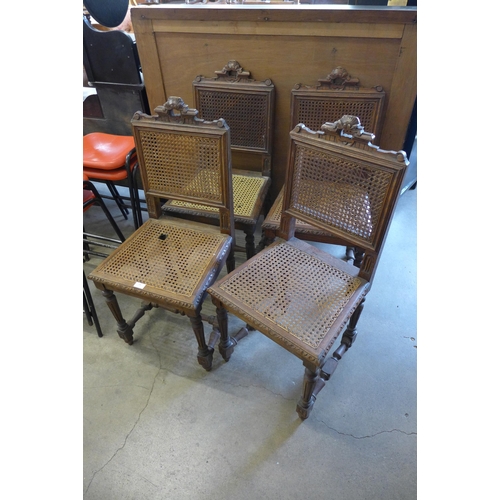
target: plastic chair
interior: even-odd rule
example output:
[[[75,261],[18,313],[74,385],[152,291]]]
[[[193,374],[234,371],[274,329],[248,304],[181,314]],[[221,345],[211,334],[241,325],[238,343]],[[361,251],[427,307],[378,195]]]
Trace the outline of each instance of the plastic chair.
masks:
[[[221,334],[219,349],[226,362],[230,358],[238,339],[246,335],[249,328],[259,331],[304,362],[305,370],[302,396],[297,405],[297,412],[302,420],[308,417],[319,393],[336,368],[339,361],[355,340],[358,320],[375,275],[408,162],[404,151],[384,151],[371,144],[374,135],[364,132],[356,116],[344,116],[339,121],[324,124],[317,133],[300,124],[292,131],[282,216],[277,240],[208,289],[216,308]],[[360,269],[294,236],[296,217],[364,251]],[[227,310],[248,324],[233,338],[229,336]],[[342,332],[340,344],[329,358],[329,352]]]
[[[197,118],[197,110],[189,108],[180,97],[170,97],[164,105],[155,108],[156,116],[135,113],[132,124],[143,184],[150,218],[88,276],[102,292],[117,322],[119,335],[127,344],[133,344],[133,329],[137,321],[151,308],[160,307],[189,317],[198,343],[198,362],[208,371],[212,368],[213,346],[220,335],[215,324],[209,340],[205,339],[203,321],[211,321],[200,312],[207,288],[213,284],[224,264],[230,272],[234,267],[234,215],[232,203],[232,183],[230,154],[229,129],[224,120],[208,122]],[[176,199],[214,207],[220,212],[220,227],[162,216],[161,205],[167,199]],[[142,305],[127,323],[123,317],[114,291],[142,300]]]
[[[250,78],[250,73],[242,68],[237,61],[230,61],[223,69],[215,72],[216,76],[212,78],[198,76],[193,83],[195,108],[199,110],[201,118],[208,120],[215,120],[222,117],[230,127],[231,149],[232,158],[235,225],[236,229],[244,231],[246,243],[244,249],[237,246],[236,250],[245,251],[248,259],[255,254],[255,232],[260,216],[264,214],[266,207],[266,199],[271,183],[272,146],[274,106],[274,86],[271,80],[257,81]],[[173,215],[179,214],[184,218],[212,223],[217,222],[217,213],[213,208],[169,200],[163,207],[165,212]]]
[[[312,86],[297,84],[291,92],[291,124],[303,124],[312,130],[319,130],[323,123],[336,121],[345,115],[357,116],[366,129],[372,131],[376,138],[382,129],[385,94],[381,86],[370,88],[362,87],[359,79],[350,75],[343,67],[335,67],[326,78],[319,79],[317,84]],[[267,214],[262,226],[264,237],[259,249],[271,243],[276,237],[280,225],[284,188],[282,188]],[[338,245],[344,245],[343,241],[333,237],[328,233],[310,225],[306,222],[297,220],[295,237],[308,241],[312,241]],[[346,253],[347,259],[359,265],[361,256],[358,250],[348,247]]]

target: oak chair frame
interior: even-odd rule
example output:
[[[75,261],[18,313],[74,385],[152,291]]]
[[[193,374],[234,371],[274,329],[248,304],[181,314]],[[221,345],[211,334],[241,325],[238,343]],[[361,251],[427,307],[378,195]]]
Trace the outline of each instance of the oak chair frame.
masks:
[[[248,330],[257,330],[302,360],[305,370],[302,395],[296,409],[300,418],[305,420],[309,416],[318,395],[337,367],[339,361],[355,340],[357,333],[357,323],[373,281],[399,195],[400,188],[408,162],[404,151],[385,151],[372,144],[373,134],[365,132],[357,117],[345,116],[335,122],[326,123],[315,133],[300,123],[290,133],[289,163],[285,185],[282,216],[277,240],[208,289],[216,308],[221,334],[219,350],[227,362],[230,358],[238,341],[248,334]],[[333,256],[294,236],[297,218],[363,251],[363,257],[359,268]],[[228,311],[248,324],[233,337],[228,334]],[[313,342],[308,339],[320,315],[322,333]],[[255,286],[269,275],[269,261],[275,275],[265,285],[271,292]],[[329,352],[342,332],[340,344],[329,358]],[[340,285],[335,283],[336,277],[328,278],[324,285],[322,276],[334,276],[341,275]],[[319,270],[314,278],[307,265]],[[300,264],[297,254],[308,265]],[[354,288],[347,291],[346,282]],[[323,191],[319,196],[314,186]],[[310,175],[315,170],[316,179]]]
[[[338,66],[329,73],[326,78],[319,78],[316,85],[296,84],[291,92],[290,111],[290,122],[292,126],[300,123],[305,125],[312,130],[319,130],[323,123],[336,121],[345,115],[354,115],[358,117],[366,130],[370,130],[375,136],[375,143],[382,129],[385,99],[385,93],[381,85],[370,88],[361,86],[360,78],[351,76],[345,68]],[[283,186],[268,213],[262,225],[263,239],[259,245],[259,249],[271,243],[277,237],[280,221],[280,216],[283,200],[284,188]],[[335,237],[302,221],[297,221],[295,237],[303,240],[339,245],[346,245],[341,239]],[[362,256],[359,250],[348,246],[346,252],[346,258],[359,266]]]
[[[251,78],[250,72],[243,69],[238,61],[230,60],[221,70],[215,71],[215,77],[197,76],[193,82],[194,107],[199,110],[200,117],[207,120],[225,119],[231,131],[231,148],[233,171],[233,188],[235,195],[235,227],[245,233],[245,248],[235,247],[240,251],[245,251],[248,259],[255,254],[255,232],[260,216],[266,212],[270,204],[267,198],[271,183],[271,171],[274,121],[275,89],[271,79],[260,81]],[[168,201],[163,207],[165,212],[173,215],[177,214],[200,221],[212,223],[217,214],[203,207],[183,206],[178,202]]]
[[[118,335],[128,344],[133,344],[133,329],[136,323],[148,310],[157,307],[189,317],[198,343],[198,362],[208,371],[212,368],[213,348],[219,337],[219,332],[214,318],[202,314],[201,310],[207,289],[215,280],[225,264],[228,271],[234,269],[234,223],[229,128],[223,119],[209,122],[197,117],[198,111],[187,106],[180,97],[171,96],[164,105],[156,108],[154,117],[138,111],[131,120],[137,151],[140,171],[149,215],[149,219],[88,276],[102,292],[118,326]],[[166,199],[177,199],[212,206],[218,210],[220,227],[166,217],[160,208]],[[114,291],[143,300],[141,306],[129,321],[124,320]],[[208,344],[205,339],[203,321],[211,323],[213,327]],[[199,181],[199,177],[215,181],[209,185]]]

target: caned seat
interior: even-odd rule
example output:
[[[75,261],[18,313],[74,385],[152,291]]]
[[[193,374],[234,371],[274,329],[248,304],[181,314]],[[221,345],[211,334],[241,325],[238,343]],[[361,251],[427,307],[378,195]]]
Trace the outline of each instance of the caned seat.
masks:
[[[216,308],[221,334],[219,349],[225,360],[229,360],[239,339],[248,334],[248,329],[258,330],[302,361],[305,367],[303,391],[296,410],[302,420],[308,417],[318,394],[332,374],[342,356],[351,346],[356,336],[356,326],[366,295],[370,289],[397,201],[407,162],[405,152],[384,151],[373,145],[374,134],[365,132],[356,116],[344,116],[339,121],[326,123],[315,133],[301,123],[292,130],[288,165],[278,239],[208,289]],[[362,251],[363,257],[359,268],[294,236],[298,219]],[[229,336],[227,310],[248,324],[234,336]],[[334,342],[341,336],[340,344],[330,357]]]
[[[250,73],[242,68],[237,61],[230,61],[221,71],[216,71],[216,77],[212,78],[198,76],[193,83],[195,107],[199,110],[201,117],[207,120],[225,119],[230,128],[232,161],[235,225],[236,229],[244,231],[246,235],[245,251],[248,258],[255,254],[255,232],[259,218],[265,211],[266,198],[271,184],[272,141],[273,127],[274,99],[274,86],[271,80],[257,81],[250,78]],[[177,214],[197,220],[214,223],[218,215],[214,209],[180,201],[168,200],[162,208],[166,213]]]
[[[218,330],[215,324],[208,344],[205,338],[203,320],[209,320],[201,312],[206,290],[215,280],[224,264],[230,272],[234,267],[234,219],[232,201],[229,129],[224,120],[204,121],[197,117],[197,110],[189,108],[180,97],[170,97],[164,105],[156,108],[154,117],[137,112],[132,119],[132,125],[145,195],[150,218],[88,276],[102,292],[118,324],[118,334],[128,344],[133,344],[133,327],[146,311],[156,306],[189,316],[198,344],[198,362],[207,370],[211,369],[214,343],[218,340]],[[167,198],[207,205],[219,211],[220,227],[169,217],[162,215],[161,206]],[[143,300],[142,304],[132,319],[126,322],[122,315],[114,291]]]
[[[362,87],[358,78],[352,77],[343,67],[337,67],[325,78],[319,79],[317,85],[310,86],[301,84],[297,84],[291,92],[291,125],[302,123],[312,130],[319,130],[323,123],[336,121],[345,115],[357,116],[365,129],[374,133],[375,137],[380,134],[385,100],[385,93],[380,86],[369,88]],[[267,245],[274,240],[279,229],[284,189],[282,188],[267,214],[262,226],[265,237],[262,244]],[[295,236],[301,239],[339,245],[345,245],[343,241],[305,222],[297,220]],[[347,251],[347,257],[359,265],[361,257],[358,249],[353,249],[349,247]]]

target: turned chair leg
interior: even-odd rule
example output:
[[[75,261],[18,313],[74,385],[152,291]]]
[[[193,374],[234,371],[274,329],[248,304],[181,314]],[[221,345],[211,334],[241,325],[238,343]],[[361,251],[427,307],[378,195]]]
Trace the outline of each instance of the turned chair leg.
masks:
[[[212,367],[213,355],[214,348],[209,348],[207,344],[205,339],[204,328],[201,314],[198,313],[195,317],[190,317],[191,324],[198,344],[198,352],[197,356],[198,362],[206,371],[210,371]]]
[[[312,370],[307,367],[305,367],[304,379],[303,384],[303,393],[301,398],[297,404],[296,410],[300,418],[304,420],[308,418],[312,410],[316,397],[314,393],[315,388],[320,378],[320,372],[319,368]]]
[[[254,234],[255,230],[255,226],[244,230],[245,234],[245,239],[246,245],[245,245],[247,260],[254,256],[255,254],[255,238]]]
[[[340,360],[347,350],[351,347],[357,336],[357,323],[364,307],[365,298],[362,300],[351,317],[348,325],[343,335],[339,346],[334,352],[331,357],[326,360],[322,367],[314,370],[309,369],[306,365],[304,378],[303,395],[297,406],[297,412],[300,418],[304,420],[310,415],[313,406],[319,393],[334,373]]]
[[[108,306],[117,322],[118,327],[117,332],[118,334],[127,344],[132,345],[134,341],[133,338],[133,329],[138,320],[144,315],[146,311],[158,306],[148,302],[143,302],[140,307],[136,312],[132,319],[127,322],[123,317],[122,313],[115,295],[113,291],[108,289],[101,291],[104,297]]]
[[[128,344],[131,345],[133,344],[133,330],[128,324],[123,317],[122,313],[115,295],[112,290],[103,290],[102,293],[108,306],[114,317],[117,323],[118,327],[117,331],[119,336]]]
[[[229,360],[234,350],[234,344],[228,333],[228,316],[227,312],[223,306],[221,302],[212,297],[212,301],[216,308],[217,321],[220,333],[220,338],[218,348],[221,355],[226,362]]]
[[[275,235],[274,232],[271,236],[264,230],[262,230],[261,237],[259,243],[256,248],[256,253],[260,252],[261,251],[266,247],[270,245],[275,239]]]
[[[348,247],[350,246],[346,247],[345,258],[347,263],[353,264],[355,259],[354,248],[355,247]]]
[[[220,301],[213,297],[212,296],[212,301],[216,308],[217,322],[220,333],[219,347],[219,351],[224,360],[227,362],[230,358],[238,341],[248,335],[248,329],[245,327],[241,328],[234,337],[229,336],[228,329],[228,316],[227,312]]]
[[[235,260],[235,254],[234,249],[233,247],[230,251],[226,261],[226,269],[228,273],[232,272],[235,268],[236,263]]]
[[[353,261],[354,266],[359,267],[357,268],[361,267],[362,259],[363,261],[364,254],[363,250],[357,247],[355,247],[354,250],[354,263]]]

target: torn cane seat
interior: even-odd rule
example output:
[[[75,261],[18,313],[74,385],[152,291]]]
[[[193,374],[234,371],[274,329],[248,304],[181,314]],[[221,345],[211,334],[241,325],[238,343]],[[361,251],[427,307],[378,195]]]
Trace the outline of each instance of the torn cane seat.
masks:
[[[165,104],[156,108],[154,117],[140,112],[134,115],[132,123],[142,181],[150,218],[88,276],[102,292],[118,324],[118,334],[127,344],[132,344],[135,324],[152,307],[160,307],[189,317],[198,343],[198,362],[208,371],[212,368],[213,347],[219,335],[215,322],[208,343],[205,338],[203,321],[211,321],[201,311],[207,288],[213,283],[224,265],[230,270],[234,269],[234,219],[232,202],[229,130],[224,120],[207,121],[197,118],[197,110],[189,108],[180,97],[170,97]],[[168,199],[178,199],[218,208],[220,227],[169,217],[162,214],[161,206]],[[114,291],[142,300],[141,306],[129,321],[124,320]],[[201,183],[194,181],[200,177],[205,180]]]

